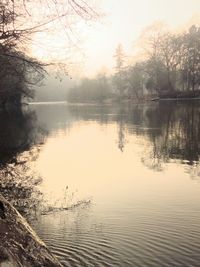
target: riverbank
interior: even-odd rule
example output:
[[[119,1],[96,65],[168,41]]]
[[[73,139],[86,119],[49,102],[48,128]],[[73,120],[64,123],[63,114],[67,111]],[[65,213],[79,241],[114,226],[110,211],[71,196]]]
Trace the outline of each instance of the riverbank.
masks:
[[[152,101],[185,101],[196,100],[200,100],[200,97],[196,98],[162,98],[152,99]]]
[[[182,91],[174,90],[172,91],[165,91],[160,93],[154,94],[146,94],[138,98],[134,96],[127,95],[121,96],[122,97],[116,95],[105,99],[102,101],[94,101],[96,100],[90,101],[69,101],[69,99],[65,101],[49,101],[45,102],[41,101],[35,102],[37,101],[30,102],[27,104],[32,105],[54,105],[59,104],[71,106],[77,105],[75,106],[106,106],[118,104],[132,104],[145,103],[151,101],[174,101],[185,100],[183,101],[192,100],[200,100],[200,90],[188,91]]]
[[[0,247],[0,266],[14,266],[18,267],[23,266],[30,267],[35,266],[58,267],[62,267],[58,260],[54,257],[46,246],[37,235],[30,226],[27,222],[7,200],[0,194],[0,238],[1,242]]]
[[[196,99],[200,99],[200,90],[187,91],[183,91],[173,90],[174,91],[170,91],[160,92],[162,93],[158,94],[158,98],[161,100],[185,100]]]

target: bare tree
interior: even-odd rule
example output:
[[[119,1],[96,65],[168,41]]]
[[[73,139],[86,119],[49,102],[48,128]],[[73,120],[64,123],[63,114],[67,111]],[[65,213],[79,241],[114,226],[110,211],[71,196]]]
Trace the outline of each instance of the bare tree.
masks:
[[[125,57],[122,45],[120,44],[119,44],[116,49],[114,57],[115,57],[116,61],[115,72],[114,79],[113,79],[116,89],[117,92],[120,98],[124,98],[123,97],[125,93],[126,87],[126,72],[124,67]]]
[[[48,0],[44,1],[38,0],[31,1],[23,0],[0,0],[0,58],[1,64],[0,75],[1,79],[0,88],[1,104],[4,105],[8,102],[19,104],[23,96],[32,98],[33,94],[32,86],[41,81],[44,76],[45,72],[44,68],[47,64],[40,62],[32,57],[29,52],[29,48],[32,43],[32,37],[37,33],[47,33],[50,31],[58,32],[58,26],[64,30],[67,29],[71,31],[71,24],[78,18],[87,21],[91,20],[97,17],[97,14],[89,4],[89,1],[77,0]],[[49,63],[54,64],[54,62]]]

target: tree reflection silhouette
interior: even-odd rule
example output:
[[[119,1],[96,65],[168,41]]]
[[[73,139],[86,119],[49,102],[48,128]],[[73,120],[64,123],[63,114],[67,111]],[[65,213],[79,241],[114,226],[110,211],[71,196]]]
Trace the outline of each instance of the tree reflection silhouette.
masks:
[[[104,127],[117,125],[117,147],[121,152],[126,153],[126,146],[129,146],[129,139],[133,136],[137,136],[143,143],[141,147],[144,151],[140,155],[142,163],[146,166],[156,171],[162,171],[167,163],[173,161],[178,161],[186,166],[189,173],[194,176],[199,175],[200,135],[200,109],[199,102],[170,102],[165,101],[156,103],[148,103],[135,105],[89,106],[84,105],[80,106],[39,106],[35,108],[39,118],[43,120],[50,132],[54,132],[59,127],[70,129],[75,121],[95,121]],[[40,146],[47,134],[38,124],[37,120],[36,113],[32,111],[23,112],[21,109],[13,112],[0,113],[0,121],[3,131],[0,132],[0,173],[1,177],[0,192],[10,201],[23,213],[28,214],[30,210],[34,211],[42,199],[41,193],[37,190],[37,186],[43,179],[36,174],[31,172],[33,169],[31,165],[40,153]]]
[[[182,101],[178,102],[172,101],[162,101],[155,103],[156,102],[134,105],[92,106],[69,106],[65,111],[67,117],[71,117],[73,121],[79,120],[90,121],[95,121],[102,125],[113,123],[117,123],[118,138],[117,145],[121,152],[125,151],[125,147],[128,142],[129,135],[133,135],[144,136],[149,143],[149,155],[144,158],[143,162],[150,167],[158,170],[162,169],[161,165],[168,162],[170,160],[180,160],[184,163],[192,165],[199,160],[200,148],[200,107],[198,101],[191,101],[187,102]]]
[[[39,144],[44,141],[44,138],[46,134],[37,124],[37,120],[34,111],[28,111],[24,112],[20,107],[19,109],[12,110],[5,112],[6,111],[0,113],[0,123],[2,130],[0,134],[0,193],[8,200],[23,214],[30,214],[38,204],[41,199],[41,194],[37,188],[36,188],[39,183],[41,183],[42,179],[31,171],[31,161],[35,160],[39,154],[40,148]]]
[[[154,106],[147,109],[144,116],[145,116],[144,120],[146,127],[151,130],[147,131],[146,133],[150,142],[151,147],[151,151],[147,157],[142,161],[150,167],[160,169],[162,164],[162,163],[166,163],[172,160],[179,160],[183,163],[190,165],[194,165],[195,163],[199,161],[200,149],[200,108],[197,102],[183,103],[179,103],[161,102]]]

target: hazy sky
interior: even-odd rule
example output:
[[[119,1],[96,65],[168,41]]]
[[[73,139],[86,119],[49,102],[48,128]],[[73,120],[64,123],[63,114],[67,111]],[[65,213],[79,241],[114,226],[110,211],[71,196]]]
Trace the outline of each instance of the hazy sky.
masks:
[[[122,43],[125,51],[128,55],[132,52],[134,43],[141,33],[144,28],[156,21],[162,21],[168,24],[171,29],[181,27],[191,21],[193,16],[197,19],[200,15],[200,0],[102,0],[102,9],[106,14],[102,21],[96,25],[82,30],[87,34],[83,45],[86,58],[85,60],[84,75],[94,75],[100,69],[104,67],[111,69],[114,67],[113,56],[115,49],[118,43]]]
[[[107,69],[110,73],[114,67],[114,55],[116,47],[121,42],[127,55],[133,55],[134,47],[136,41],[144,29],[157,21],[166,23],[172,29],[182,28],[189,25],[189,22],[196,21],[200,22],[200,0],[96,0],[99,4],[102,11],[106,15],[94,23],[78,23],[78,30],[75,24],[75,30],[68,28],[70,38],[80,39],[77,50],[76,45],[69,45],[68,42],[69,41],[64,29],[57,30],[55,35],[50,35],[38,32],[35,37],[36,46],[32,48],[33,54],[43,60],[47,59],[51,60],[51,57],[59,62],[63,60],[69,65],[70,60],[78,63],[73,68],[81,71],[82,76],[93,76],[103,69]],[[55,51],[48,52],[48,43],[55,48]],[[75,76],[72,70],[70,75]]]

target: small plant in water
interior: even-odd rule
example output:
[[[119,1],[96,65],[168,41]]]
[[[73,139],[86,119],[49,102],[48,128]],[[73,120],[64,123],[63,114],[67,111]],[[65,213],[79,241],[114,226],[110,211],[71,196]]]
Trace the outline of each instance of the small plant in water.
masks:
[[[78,199],[77,195],[78,191],[72,192],[71,193],[68,186],[67,186],[63,189],[62,194],[59,198],[53,200],[53,202],[51,198],[51,205],[48,200],[43,202],[46,204],[42,207],[41,214],[44,215],[54,212],[57,212],[67,210],[72,210],[72,209],[80,206],[89,205],[91,202],[91,198],[79,199]]]

